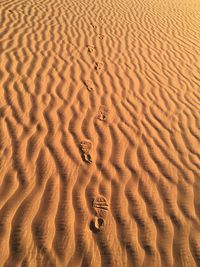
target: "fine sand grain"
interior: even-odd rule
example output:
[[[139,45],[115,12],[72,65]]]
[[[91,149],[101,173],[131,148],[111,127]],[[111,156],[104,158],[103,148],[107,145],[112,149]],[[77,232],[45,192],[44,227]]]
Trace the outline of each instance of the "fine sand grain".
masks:
[[[0,0],[0,267],[187,267],[200,267],[200,0]]]

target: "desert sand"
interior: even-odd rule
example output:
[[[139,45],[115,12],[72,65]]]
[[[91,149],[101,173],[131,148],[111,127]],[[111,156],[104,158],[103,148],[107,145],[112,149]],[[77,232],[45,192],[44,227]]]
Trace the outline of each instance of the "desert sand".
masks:
[[[200,4],[199,0],[31,0],[0,0],[0,267],[9,267],[187,267],[200,266]]]

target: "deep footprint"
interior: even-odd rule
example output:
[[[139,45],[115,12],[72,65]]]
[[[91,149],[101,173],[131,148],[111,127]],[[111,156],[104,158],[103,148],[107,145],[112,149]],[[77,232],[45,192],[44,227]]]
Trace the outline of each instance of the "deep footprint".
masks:
[[[91,162],[92,164],[92,158],[90,154],[83,153],[82,156],[83,161],[85,161],[85,162],[90,164]]]
[[[97,233],[104,229],[105,223],[103,218],[99,218],[95,216],[91,221],[90,226],[91,231],[94,231],[92,232]]]

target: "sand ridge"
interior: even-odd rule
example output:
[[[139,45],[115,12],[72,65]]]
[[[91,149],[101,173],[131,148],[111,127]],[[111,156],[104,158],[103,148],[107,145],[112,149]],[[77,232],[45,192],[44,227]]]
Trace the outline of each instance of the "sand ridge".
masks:
[[[200,266],[200,184],[200,44],[200,4],[198,0],[185,1],[145,0],[87,0],[83,1],[73,0],[0,0],[0,221],[0,266],[5,267],[21,266],[58,267],[98,266],[171,267],[187,267]]]

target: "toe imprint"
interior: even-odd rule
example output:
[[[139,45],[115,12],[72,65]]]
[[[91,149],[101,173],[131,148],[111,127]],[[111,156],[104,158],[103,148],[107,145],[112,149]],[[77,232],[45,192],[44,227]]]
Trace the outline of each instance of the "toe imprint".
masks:
[[[88,140],[83,140],[85,141],[81,141],[80,146],[81,153],[82,152],[87,154],[91,151],[92,147],[92,142]]]

